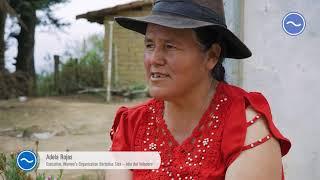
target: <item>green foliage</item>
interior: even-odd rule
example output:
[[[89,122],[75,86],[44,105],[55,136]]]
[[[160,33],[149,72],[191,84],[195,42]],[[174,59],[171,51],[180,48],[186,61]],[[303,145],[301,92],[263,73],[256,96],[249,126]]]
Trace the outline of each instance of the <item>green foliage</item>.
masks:
[[[62,180],[62,174],[59,174],[56,178],[54,177],[56,176],[52,175],[48,177],[46,177],[45,173],[41,173],[36,176],[36,180],[49,180],[47,179],[54,180]],[[62,172],[61,170],[60,172]]]
[[[133,84],[128,87],[128,91],[133,91],[142,90],[146,89],[146,84],[140,83],[136,83],[134,84]]]
[[[60,88],[62,94],[68,94],[73,92],[82,88],[91,87],[102,87],[103,85],[103,40],[102,36],[96,35],[91,35],[87,40],[83,41],[81,47],[75,47],[81,50],[74,50],[80,54],[78,55],[76,54],[72,56],[77,56],[81,55],[78,61],[74,58],[70,57],[65,64],[62,65],[61,71],[59,76],[60,80],[59,84]]]
[[[95,51],[89,51],[82,59],[81,57],[79,69],[80,74],[80,84],[83,86],[97,87],[101,87],[103,84],[103,79],[102,81],[103,73],[103,61]]]
[[[58,85],[59,93],[62,94],[67,94],[72,93],[77,90],[79,89],[79,84],[77,76],[77,71],[79,70],[79,66],[76,62],[76,60],[70,59],[67,62],[61,66],[61,71],[59,74],[59,80]]]
[[[16,164],[16,158],[17,154],[11,154],[8,156],[3,153],[0,153],[0,173],[2,177],[5,177],[5,179],[12,180],[30,180],[32,179],[30,175],[28,175],[23,171],[18,168]]]
[[[89,176],[85,175],[81,175],[80,180],[90,180]]]
[[[48,96],[57,95],[57,93],[54,88],[54,78],[53,74],[47,74],[43,73],[39,75],[37,75],[37,85],[38,83],[37,90],[37,95],[42,96]]]
[[[46,180],[45,173],[41,173],[37,175],[36,180]]]
[[[89,87],[95,87],[93,88],[103,87],[103,73],[104,69],[103,64],[103,39],[101,35],[92,35],[79,46],[75,46],[67,51],[69,52],[64,53],[68,55],[66,62],[61,65],[60,71],[58,77],[59,81],[57,87],[55,87],[54,80],[54,74],[42,74],[38,75],[38,95],[42,96],[59,95],[64,95],[73,93],[81,89]]]

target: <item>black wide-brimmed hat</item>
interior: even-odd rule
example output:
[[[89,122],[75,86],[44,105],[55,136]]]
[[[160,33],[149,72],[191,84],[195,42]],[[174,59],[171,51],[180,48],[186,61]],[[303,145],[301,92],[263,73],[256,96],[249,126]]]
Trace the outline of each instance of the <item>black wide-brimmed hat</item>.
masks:
[[[208,27],[213,29],[212,36],[216,36],[216,33],[218,30],[222,37],[221,38],[225,45],[224,53],[224,57],[229,58],[241,59],[250,57],[252,54],[248,47],[227,28],[225,21],[224,11],[223,4],[223,0],[155,0],[151,13],[151,15],[142,17],[116,17],[115,20],[123,27],[137,32],[145,35],[148,23],[150,23],[172,28],[176,28],[178,29]]]

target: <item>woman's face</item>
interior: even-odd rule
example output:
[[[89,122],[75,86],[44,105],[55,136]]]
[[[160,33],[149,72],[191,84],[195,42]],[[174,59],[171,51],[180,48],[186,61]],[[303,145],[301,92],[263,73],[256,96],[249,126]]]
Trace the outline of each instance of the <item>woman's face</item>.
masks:
[[[202,51],[196,39],[195,33],[190,29],[175,29],[153,24],[149,24],[146,31],[145,40],[144,63],[147,81],[149,85],[150,95],[156,98],[167,100],[169,100],[173,98],[182,97],[188,93],[194,93],[201,83],[206,83],[210,82],[210,71],[216,63],[217,59],[212,56],[209,52]]]

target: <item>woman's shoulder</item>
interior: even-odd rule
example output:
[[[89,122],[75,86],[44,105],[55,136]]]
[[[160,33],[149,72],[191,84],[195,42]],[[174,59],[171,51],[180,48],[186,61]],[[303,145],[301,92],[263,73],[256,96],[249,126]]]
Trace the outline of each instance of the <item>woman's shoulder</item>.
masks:
[[[226,95],[230,97],[237,97],[246,95],[248,92],[242,88],[238,86],[229,84],[225,82],[221,82],[220,85],[221,83],[222,92]]]
[[[116,113],[110,133],[111,140],[113,141],[111,150],[130,150],[132,135],[133,134],[134,134],[136,128],[140,121],[145,118],[146,111],[150,105],[155,100],[151,99],[145,101],[141,103],[139,103],[133,106],[121,106]]]
[[[268,103],[262,92],[256,91],[248,91],[239,86],[233,85],[223,82],[221,84],[222,93],[229,97],[233,100],[243,100],[250,102],[251,105],[252,101],[254,104],[260,104],[260,103],[264,104]]]
[[[152,104],[156,101],[153,99],[149,99],[132,106],[120,106],[116,112],[113,124],[112,130],[116,130],[116,129],[121,121],[125,121],[127,122],[123,124],[130,124],[135,125],[138,121],[144,117],[146,111],[147,111],[151,104]]]
[[[236,110],[238,109],[242,109],[241,113],[244,113],[244,111],[249,109],[248,107],[252,108],[257,113],[263,114],[269,118],[270,119],[272,119],[271,110],[269,103],[267,99],[261,92],[255,91],[247,91],[240,87],[233,85],[228,84],[226,83],[222,83],[221,88],[221,92],[230,99],[231,99],[231,103],[233,108],[230,108],[230,110],[239,112]]]
[[[139,103],[132,106],[123,106],[119,107],[117,112],[116,115],[116,116],[118,115],[125,114],[130,116],[134,116],[139,114],[143,114],[155,101],[154,99],[149,99]]]

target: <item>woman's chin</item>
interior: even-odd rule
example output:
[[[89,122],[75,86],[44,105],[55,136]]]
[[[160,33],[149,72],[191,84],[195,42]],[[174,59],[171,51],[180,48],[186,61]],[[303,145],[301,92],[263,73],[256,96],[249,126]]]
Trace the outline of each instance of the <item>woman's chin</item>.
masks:
[[[157,99],[167,99],[165,98],[169,96],[169,95],[165,89],[163,89],[156,87],[150,87],[149,92],[150,96]]]

